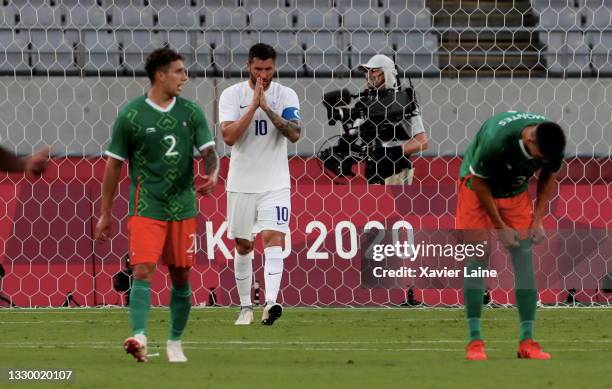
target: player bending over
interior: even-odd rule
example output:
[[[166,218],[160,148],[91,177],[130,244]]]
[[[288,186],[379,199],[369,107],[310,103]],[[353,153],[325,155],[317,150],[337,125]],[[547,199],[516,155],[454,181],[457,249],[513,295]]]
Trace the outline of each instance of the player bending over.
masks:
[[[508,111],[489,118],[482,126],[466,150],[460,172],[457,206],[456,227],[461,230],[464,241],[478,243],[489,239],[489,231],[495,228],[499,239],[510,253],[514,269],[515,281],[515,293],[520,321],[520,341],[517,352],[518,358],[549,359],[551,355],[542,351],[539,344],[533,340],[533,331],[538,295],[532,261],[532,243],[539,243],[544,237],[542,221],[555,184],[555,173],[561,168],[566,141],[565,134],[559,125],[549,121],[540,114],[526,112]],[[481,333],[481,316],[485,283],[483,278],[464,278],[464,301],[469,330],[469,343],[467,347],[467,359],[472,360],[488,359]],[[534,211],[528,191],[528,179],[540,169],[537,187],[537,195]],[[472,258],[466,262],[467,271],[485,269],[488,264],[488,252],[485,259]]]
[[[270,326],[282,315],[282,306],[276,302],[280,287],[283,270],[282,248],[285,234],[289,233],[290,201],[290,184],[287,151],[287,140],[296,143],[300,136],[301,130],[298,99],[295,92],[289,88],[272,81],[276,68],[276,53],[270,45],[260,43],[250,47],[247,66],[251,78],[227,88],[221,95],[219,105],[220,122],[224,141],[232,147],[227,186],[228,196],[228,237],[235,240],[235,254],[234,263],[235,277],[241,305],[241,311],[235,325],[247,325],[253,322],[253,311],[251,299],[253,246],[256,234],[261,233],[265,256],[264,274],[266,305],[263,310],[262,323]]]
[[[190,268],[194,264],[197,208],[194,186],[193,159],[195,145],[204,160],[205,170],[204,183],[197,191],[208,196],[216,185],[218,163],[213,140],[203,113],[198,105],[179,96],[188,78],[181,56],[170,49],[158,49],[151,53],[146,62],[145,68],[152,85],[147,94],[134,99],[121,110],[115,122],[111,141],[106,153],[108,157],[103,182],[101,215],[95,231],[95,239],[105,241],[111,233],[111,208],[123,162],[129,159],[130,193],[128,229],[129,233],[129,250],[134,277],[131,289],[129,310],[133,333],[124,343],[124,349],[140,362],[147,362],[147,323],[150,306],[150,286],[159,256],[168,268],[172,281],[170,304],[170,323],[167,344],[167,355],[170,362],[186,362],[180,339],[187,322],[191,306]]]

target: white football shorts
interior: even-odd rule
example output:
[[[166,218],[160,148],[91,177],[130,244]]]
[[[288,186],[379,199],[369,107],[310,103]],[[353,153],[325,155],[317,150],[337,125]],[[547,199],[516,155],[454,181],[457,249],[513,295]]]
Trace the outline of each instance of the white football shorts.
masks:
[[[289,223],[291,211],[290,192],[290,188],[285,188],[280,190],[258,193],[227,192],[228,231],[227,235],[229,239],[233,239],[240,238],[252,241],[257,234],[265,230],[269,230],[278,231],[287,234],[289,233]]]

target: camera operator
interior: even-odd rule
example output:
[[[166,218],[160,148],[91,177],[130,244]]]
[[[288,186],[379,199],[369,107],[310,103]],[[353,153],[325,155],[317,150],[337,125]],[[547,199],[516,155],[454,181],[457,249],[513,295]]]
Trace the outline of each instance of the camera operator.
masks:
[[[340,120],[344,130],[336,145],[320,152],[318,156],[323,162],[325,168],[341,178],[354,176],[351,170],[354,164],[366,160],[365,175],[369,184],[410,184],[415,173],[408,156],[427,148],[428,137],[425,131],[412,85],[404,90],[399,83],[394,62],[386,55],[375,55],[365,64],[359,65],[359,69],[366,72],[367,89],[355,96],[344,90],[327,93],[324,97],[324,104],[327,108],[329,121],[332,125]],[[351,97],[357,97],[358,101],[351,107],[347,107],[351,101]]]

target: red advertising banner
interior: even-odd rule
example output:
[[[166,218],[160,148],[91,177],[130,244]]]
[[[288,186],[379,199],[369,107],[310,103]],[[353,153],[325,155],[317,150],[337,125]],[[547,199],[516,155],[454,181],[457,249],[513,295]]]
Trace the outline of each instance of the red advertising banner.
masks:
[[[417,171],[415,183],[410,186],[367,185],[358,177],[350,181],[336,182],[323,174],[316,161],[293,157],[291,161],[292,185],[291,235],[285,245],[285,270],[281,290],[281,302],[287,305],[345,306],[398,305],[406,302],[409,283],[402,287],[369,289],[362,286],[360,238],[365,231],[396,230],[400,234],[423,230],[453,230],[456,189],[456,173],[460,160],[456,158],[419,159],[415,164]],[[128,240],[126,224],[128,183],[123,181],[113,209],[116,220],[113,239],[105,244],[94,243],[92,236],[99,209],[103,160],[66,159],[55,162],[42,180],[30,181],[22,177],[10,175],[0,180],[0,193],[4,206],[0,208],[0,238],[3,244],[2,263],[6,271],[0,292],[19,306],[61,306],[69,293],[81,305],[123,305],[125,296],[113,289],[113,276],[123,269]],[[600,170],[611,165],[572,159],[562,177],[545,223],[547,230],[609,230],[612,226],[612,200],[611,169]],[[200,199],[200,214],[198,220],[198,249],[192,280],[195,305],[207,304],[212,289],[219,305],[238,304],[233,273],[233,243],[226,238],[226,196],[222,179],[213,196]],[[582,296],[592,302],[607,302],[611,297],[597,287],[596,279],[603,270],[593,273],[594,262],[602,269],[612,269],[611,257],[592,254],[587,262],[575,264],[570,271],[561,269],[555,258],[571,252],[571,248],[560,244],[569,238],[561,235],[534,250],[535,264],[542,302],[556,303],[565,300],[569,284],[576,290],[576,299]],[[432,283],[428,288],[416,287],[412,290],[414,299],[429,305],[454,305],[463,303],[461,289]],[[491,268],[498,267],[499,278],[487,280],[494,301],[501,304],[512,303],[512,271],[503,255],[493,257]],[[161,265],[152,287],[154,305],[167,305],[170,281]],[[258,241],[254,263],[255,277],[264,292],[262,247]],[[603,241],[590,246],[602,252],[612,252],[609,242]],[[589,179],[589,164],[601,171]],[[222,178],[227,170],[227,161],[223,161]]]

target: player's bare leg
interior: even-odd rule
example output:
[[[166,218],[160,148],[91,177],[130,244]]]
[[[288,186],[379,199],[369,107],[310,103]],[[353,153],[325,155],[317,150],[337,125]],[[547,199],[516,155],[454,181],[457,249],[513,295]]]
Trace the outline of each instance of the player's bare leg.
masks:
[[[191,306],[191,289],[189,281],[190,267],[176,267],[172,265],[168,267],[173,284],[171,292],[170,305],[170,324],[166,350],[169,362],[188,362],[182,348],[181,336],[187,323]]]
[[[267,325],[272,325],[275,321],[281,317],[283,309],[281,305],[277,303],[277,299],[281,283],[283,271],[283,262],[282,249],[284,241],[284,234],[280,231],[266,230],[261,233],[264,247],[265,259],[264,271],[266,304],[262,314],[262,324]]]
[[[133,336],[128,338],[124,341],[124,349],[126,353],[130,354],[139,362],[145,362],[148,360],[147,355],[147,340],[146,335],[148,316],[150,308],[150,284],[153,278],[156,266],[154,263],[141,263],[134,265],[134,279],[130,293],[130,319],[132,326]]]
[[[234,268],[235,278],[238,292],[240,297],[240,302],[241,308],[238,319],[235,321],[235,325],[250,325],[253,321],[253,308],[251,298],[251,294],[253,274],[252,266],[253,254],[253,242],[245,239],[235,238],[235,249]]]

